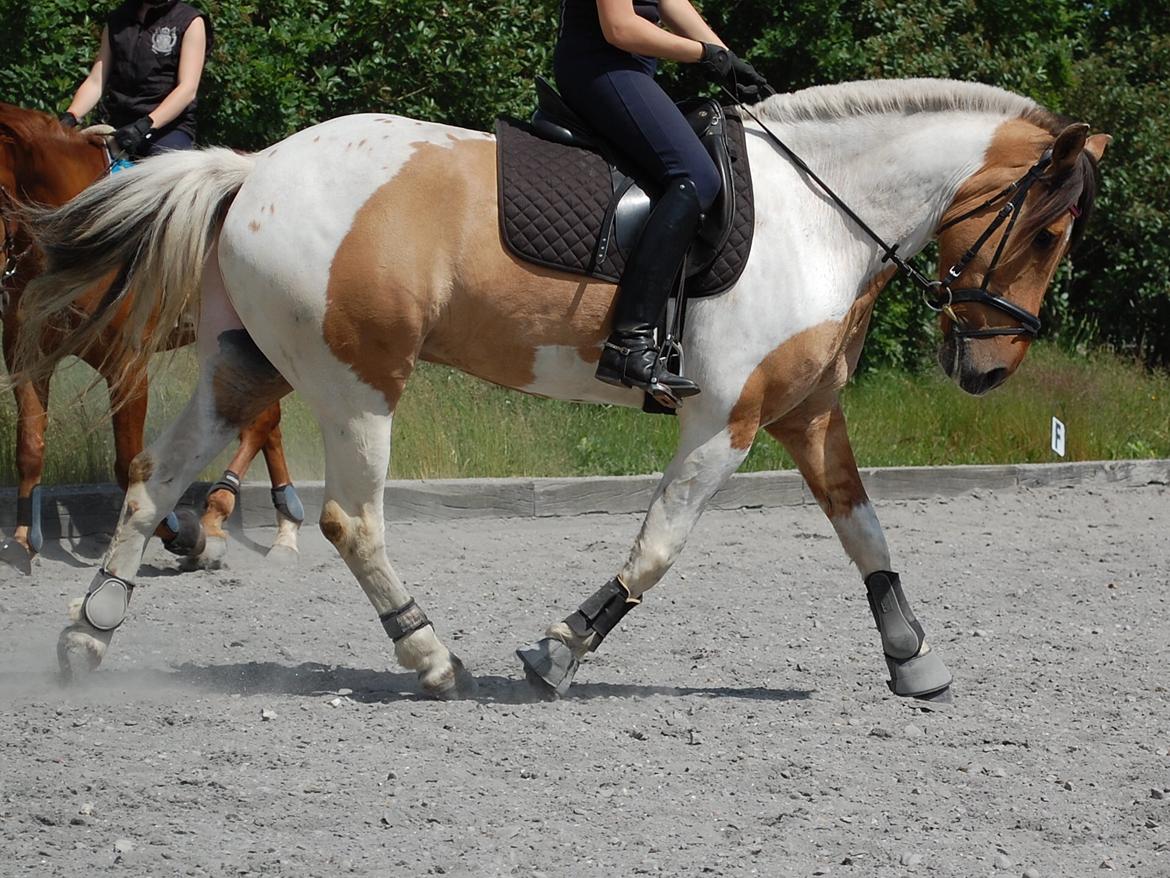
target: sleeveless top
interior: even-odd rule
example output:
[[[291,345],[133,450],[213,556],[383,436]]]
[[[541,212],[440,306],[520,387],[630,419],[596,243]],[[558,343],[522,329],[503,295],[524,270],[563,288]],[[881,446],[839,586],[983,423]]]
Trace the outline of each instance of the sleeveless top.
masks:
[[[651,76],[656,72],[657,61],[652,57],[634,54],[621,50],[607,42],[600,24],[596,0],[562,0],[558,36],[553,62],[558,70],[571,69],[599,72],[609,69],[628,68],[633,64]],[[658,0],[633,0],[634,12],[657,25],[660,20]]]
[[[211,45],[211,29],[204,13],[179,0],[148,8],[143,21],[138,20],[139,0],[128,0],[110,14],[107,25],[112,55],[112,63],[104,101],[112,125],[119,127],[131,123],[154,110],[177,85],[181,44],[187,29],[194,20],[203,17],[208,39],[208,50]],[[197,101],[192,101],[175,120],[160,130],[160,135],[179,129],[195,139],[195,112]]]

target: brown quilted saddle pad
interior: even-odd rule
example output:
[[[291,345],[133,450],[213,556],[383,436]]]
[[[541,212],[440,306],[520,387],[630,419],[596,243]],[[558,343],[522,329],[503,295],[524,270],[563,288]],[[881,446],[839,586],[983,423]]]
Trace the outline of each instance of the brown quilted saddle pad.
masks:
[[[614,244],[599,248],[599,240],[614,238],[609,208],[622,175],[613,173],[609,162],[598,152],[550,141],[536,134],[528,123],[505,116],[497,119],[498,185],[501,235],[507,248],[520,259],[541,266],[617,283],[624,269],[627,254]],[[754,228],[754,205],[751,177],[742,122],[734,113],[725,110],[727,143],[735,192],[735,207],[726,241],[708,267],[687,281],[686,295],[692,297],[717,294],[729,288],[739,278],[750,252]]]

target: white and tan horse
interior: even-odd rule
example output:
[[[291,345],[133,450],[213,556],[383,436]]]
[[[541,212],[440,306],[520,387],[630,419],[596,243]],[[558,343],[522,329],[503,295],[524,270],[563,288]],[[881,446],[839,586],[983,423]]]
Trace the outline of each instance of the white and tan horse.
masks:
[[[458,688],[464,673],[392,569],[385,550],[383,487],[391,449],[391,420],[404,386],[419,359],[449,365],[505,387],[559,399],[639,405],[640,395],[601,384],[592,378],[615,289],[523,264],[503,249],[498,231],[495,145],[489,135],[382,114],[329,120],[252,156],[219,149],[168,154],[104,181],[61,210],[33,219],[53,272],[24,297],[30,320],[56,313],[94,278],[125,260],[137,259],[127,293],[147,348],[161,342],[144,315],[158,308],[163,328],[196,296],[201,297],[199,385],[184,413],[140,458],[105,565],[60,643],[64,665],[75,671],[99,663],[124,612],[146,540],[188,482],[249,418],[294,387],[313,408],[324,436],[327,487],[319,525],[347,563],[393,638],[400,664],[417,670],[423,689],[442,696]],[[742,462],[762,427],[787,447],[866,582],[895,692],[914,696],[945,692],[951,676],[928,646],[891,569],[891,555],[854,463],[837,395],[856,363],[876,297],[891,274],[878,249],[749,122],[749,150],[756,195],[756,239],[743,276],[729,292],[690,304],[686,366],[704,391],[680,410],[681,439],[624,566],[578,613],[550,628],[529,668],[563,692],[579,659],[669,570],[708,500]],[[991,290],[1033,315],[1095,192],[1095,169],[1109,138],[1054,116],[1025,98],[979,84],[914,79],[847,84],[776,96],[752,108],[875,228],[909,257],[939,231],[943,264],[951,266],[1003,206],[994,197],[1052,151],[995,270]],[[968,392],[983,393],[1015,371],[1030,343],[1010,316],[981,302],[955,306],[966,329],[1006,327],[1001,335],[956,338],[944,317],[944,368]],[[967,263],[960,285],[979,287],[999,243],[995,237]]]

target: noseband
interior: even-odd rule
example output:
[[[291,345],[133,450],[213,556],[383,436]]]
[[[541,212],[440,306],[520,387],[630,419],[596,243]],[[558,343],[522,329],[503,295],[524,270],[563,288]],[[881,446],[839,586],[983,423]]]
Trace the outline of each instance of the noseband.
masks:
[[[990,283],[1021,210],[1028,191],[1041,177],[1053,160],[1049,149],[1023,176],[980,205],[947,222],[936,231],[936,235],[1004,201],[996,215],[972,245],[946,273],[941,281],[929,283],[933,290],[925,292],[927,306],[946,314],[953,321],[952,335],[957,339],[1023,335],[1037,337],[1041,324],[1039,318],[1001,296],[989,291]],[[976,303],[999,311],[1017,322],[1017,326],[969,328],[953,310],[952,304]],[[1001,226],[1005,228],[979,287],[952,288],[953,284]]]
[[[890,262],[906,274],[922,291],[925,304],[934,311],[945,314],[952,322],[952,336],[961,339],[1011,335],[1037,336],[1041,326],[1040,318],[990,290],[989,285],[1030,189],[1042,176],[1052,162],[1051,150],[1047,150],[1025,174],[988,200],[937,229],[936,235],[965,220],[1004,201],[997,214],[973,244],[939,281],[931,280],[896,253],[901,244],[889,245],[844,202],[819,176],[728,89],[723,88],[738,108],[759,125],[772,142],[836,204],[883,252],[882,263]],[[1001,312],[1016,322],[1016,326],[972,328],[953,310],[953,305],[965,303],[980,304]],[[979,287],[952,288],[955,282],[996,232],[1007,223]]]

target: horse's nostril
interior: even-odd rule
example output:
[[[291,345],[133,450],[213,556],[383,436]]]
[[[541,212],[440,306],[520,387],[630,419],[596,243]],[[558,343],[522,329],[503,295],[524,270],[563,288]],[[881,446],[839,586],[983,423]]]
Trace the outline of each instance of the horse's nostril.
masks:
[[[1000,367],[987,372],[984,376],[984,392],[990,391],[1007,379],[1009,373],[1006,368]]]

